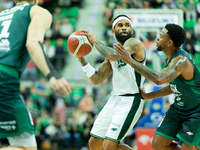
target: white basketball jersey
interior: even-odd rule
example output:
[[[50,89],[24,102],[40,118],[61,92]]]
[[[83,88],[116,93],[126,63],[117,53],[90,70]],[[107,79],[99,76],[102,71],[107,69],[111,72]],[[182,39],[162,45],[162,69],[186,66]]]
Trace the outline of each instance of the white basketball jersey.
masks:
[[[111,61],[111,65],[113,70],[113,75],[112,79],[113,89],[111,93],[113,95],[117,95],[132,94],[139,93],[139,88],[137,87],[141,87],[142,89],[145,79],[145,78],[137,72],[131,66],[120,59],[116,61]],[[141,64],[146,65],[146,58],[145,60],[141,62]]]

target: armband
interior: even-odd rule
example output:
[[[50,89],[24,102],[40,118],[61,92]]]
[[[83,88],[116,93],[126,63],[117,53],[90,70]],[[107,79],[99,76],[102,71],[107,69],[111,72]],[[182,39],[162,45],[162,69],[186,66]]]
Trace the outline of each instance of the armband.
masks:
[[[46,77],[47,77],[47,78],[49,81],[51,77],[55,77],[56,79],[60,79],[62,77],[54,70],[52,71],[51,69],[50,73],[48,73]]]
[[[48,73],[46,77],[47,77],[47,78],[49,81],[51,77],[55,77],[56,79],[60,79],[61,77],[57,72],[47,57],[44,51],[44,49],[42,44],[40,41],[38,42],[42,49],[45,59],[45,60],[50,71],[50,73]]]
[[[86,75],[88,78],[95,74],[96,71],[95,70],[89,63],[88,64],[82,67],[82,69],[86,74]]]

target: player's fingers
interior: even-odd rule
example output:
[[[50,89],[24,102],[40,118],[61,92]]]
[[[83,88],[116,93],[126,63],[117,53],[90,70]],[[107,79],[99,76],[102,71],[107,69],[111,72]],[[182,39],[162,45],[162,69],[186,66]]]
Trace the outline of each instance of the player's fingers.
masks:
[[[63,86],[65,94],[67,94],[67,95],[71,93],[72,89],[72,88],[69,83],[68,83],[66,79],[62,78],[62,82],[64,86],[64,88]]]
[[[71,93],[71,91],[69,87],[70,87],[69,83],[66,87],[66,83],[67,81],[63,78],[59,79],[58,80],[58,89],[59,91],[58,92],[60,96],[64,97],[70,93]]]
[[[117,44],[119,48],[123,49],[125,48],[121,45],[122,44],[118,42]]]
[[[57,84],[54,84],[52,87],[53,89],[59,96],[64,97],[64,94],[60,88],[60,86],[57,82]]]
[[[65,87],[61,79],[58,80],[57,93],[62,97],[66,97],[64,96],[68,95],[68,92]]]
[[[88,34],[89,32],[89,30],[81,30],[84,32],[81,34]]]
[[[120,48],[119,47],[119,46],[114,44],[114,48],[120,55],[122,53]]]
[[[62,92],[63,95],[64,93],[64,97],[65,96],[71,93],[72,89],[72,88],[69,84],[66,79],[62,78],[60,79],[59,80],[59,86],[61,87],[59,87]]]
[[[87,35],[87,31],[85,30],[80,30],[83,32],[80,32],[80,35]]]
[[[83,32],[79,34],[81,35],[85,35],[86,37],[87,33]]]

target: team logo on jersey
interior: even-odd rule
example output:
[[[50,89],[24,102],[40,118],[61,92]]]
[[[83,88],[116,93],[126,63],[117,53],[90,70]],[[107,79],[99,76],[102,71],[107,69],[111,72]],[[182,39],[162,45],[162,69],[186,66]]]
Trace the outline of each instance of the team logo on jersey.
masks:
[[[181,95],[183,94],[179,91],[177,89],[176,85],[172,84],[170,84],[170,87],[173,92],[175,96],[175,101],[178,103],[176,104],[182,107],[184,106],[184,102],[179,101],[181,100]]]
[[[119,129],[115,128],[111,128],[112,131],[117,131]]]
[[[194,135],[195,134],[190,131],[187,131],[189,132],[185,132],[190,136]]]
[[[175,95],[176,96],[181,96],[183,94],[181,92],[177,90],[177,88],[175,84],[170,84],[170,87],[173,92]]]
[[[124,66],[126,66],[126,64],[123,60],[119,59],[118,61],[117,59],[118,67],[119,68],[120,68]]]

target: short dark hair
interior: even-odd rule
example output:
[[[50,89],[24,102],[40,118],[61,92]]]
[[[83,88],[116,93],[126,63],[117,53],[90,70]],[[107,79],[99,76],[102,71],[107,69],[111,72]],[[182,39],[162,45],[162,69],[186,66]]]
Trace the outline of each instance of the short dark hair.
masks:
[[[176,24],[168,23],[170,24],[168,24],[164,27],[168,30],[167,34],[169,35],[173,42],[175,46],[180,47],[182,43],[183,44],[185,42],[186,36],[185,30],[180,26]]]

